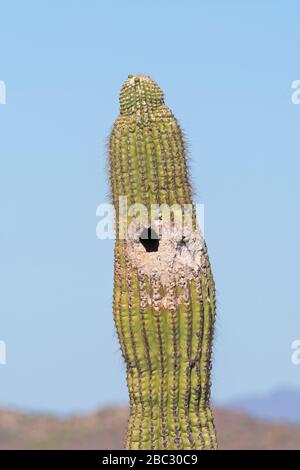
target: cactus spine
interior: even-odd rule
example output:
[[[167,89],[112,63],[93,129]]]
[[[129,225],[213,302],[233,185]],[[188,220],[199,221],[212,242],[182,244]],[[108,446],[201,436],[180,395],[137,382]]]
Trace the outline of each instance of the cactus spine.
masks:
[[[141,236],[134,239],[122,239],[119,235],[121,206],[119,196],[127,196],[129,205],[142,204],[150,211],[152,204],[171,206],[177,204],[181,207],[192,202],[191,190],[187,173],[186,154],[181,130],[170,109],[165,106],[163,92],[153,80],[145,76],[129,76],[122,87],[120,95],[120,114],[116,120],[109,141],[109,156],[110,178],[113,201],[116,211],[116,229],[117,237],[115,245],[113,313],[122,353],[126,366],[130,405],[130,415],[125,445],[126,449],[216,449],[217,444],[210,404],[210,378],[212,342],[215,313],[215,288],[205,243],[196,224],[194,207],[192,213],[193,234],[183,235],[179,238],[173,235],[167,240],[161,239],[158,219],[141,225],[141,229],[151,231],[154,226],[160,237],[151,248],[143,243]],[[127,222],[132,222],[132,216],[127,215]]]

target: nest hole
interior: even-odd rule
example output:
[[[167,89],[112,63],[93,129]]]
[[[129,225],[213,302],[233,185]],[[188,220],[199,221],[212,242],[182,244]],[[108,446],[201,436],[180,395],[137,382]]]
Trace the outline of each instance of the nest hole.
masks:
[[[147,252],[157,252],[159,248],[159,238],[157,234],[153,228],[149,227],[148,228],[144,228],[141,233],[139,240]]]

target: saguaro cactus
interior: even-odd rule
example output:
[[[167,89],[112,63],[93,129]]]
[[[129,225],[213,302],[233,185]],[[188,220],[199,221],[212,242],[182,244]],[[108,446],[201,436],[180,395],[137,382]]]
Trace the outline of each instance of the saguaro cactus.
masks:
[[[163,92],[151,78],[144,76],[129,76],[123,85],[120,94],[120,114],[116,120],[109,141],[109,165],[113,201],[116,211],[116,239],[115,248],[113,313],[122,353],[125,361],[130,402],[130,415],[125,445],[126,449],[216,449],[217,444],[210,404],[210,375],[212,342],[215,313],[215,288],[205,243],[197,226],[187,170],[185,146],[181,130],[171,110],[165,106]],[[120,196],[126,196],[130,205],[142,204],[150,211],[152,204],[162,207],[175,205],[175,219],[177,207],[192,206],[192,231],[183,231],[180,235],[175,231],[167,237],[161,237],[161,228],[165,222],[160,208],[150,222],[137,224],[137,236],[127,237],[120,236],[122,205]],[[126,224],[133,222],[133,212],[127,211]],[[173,214],[171,225],[176,223]],[[150,239],[145,239],[145,234],[150,235]]]

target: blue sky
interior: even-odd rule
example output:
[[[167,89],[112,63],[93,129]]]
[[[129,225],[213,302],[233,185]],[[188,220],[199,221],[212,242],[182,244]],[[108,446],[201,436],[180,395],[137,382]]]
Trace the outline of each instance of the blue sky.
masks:
[[[165,91],[166,101],[178,118],[188,137],[193,181],[198,202],[205,204],[205,231],[217,287],[218,313],[213,372],[213,396],[219,403],[249,394],[263,393],[279,386],[300,387],[300,367],[291,363],[291,342],[300,338],[299,255],[300,144],[299,137],[300,107],[291,103],[291,82],[300,78],[299,60],[300,38],[299,20],[300,4],[296,1],[185,1],[168,0],[136,1],[20,1],[0,2],[0,79],[6,82],[8,103],[0,106],[0,285],[0,337],[7,345],[7,364],[0,367],[0,405],[63,413],[90,410],[108,403],[126,402],[125,372],[114,330],[111,311],[113,242],[96,239],[96,207],[107,200],[108,186],[105,168],[106,138],[118,113],[118,92],[128,74],[150,74]]]

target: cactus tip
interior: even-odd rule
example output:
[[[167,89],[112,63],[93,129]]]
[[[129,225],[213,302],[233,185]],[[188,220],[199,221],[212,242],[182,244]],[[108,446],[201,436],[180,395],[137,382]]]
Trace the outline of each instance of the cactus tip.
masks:
[[[120,94],[120,108],[121,114],[125,114],[127,115],[134,114],[138,108],[137,103],[142,107],[152,110],[160,106],[164,105],[164,97],[162,91],[155,81],[148,76],[142,75],[128,75],[127,80],[123,84]]]

